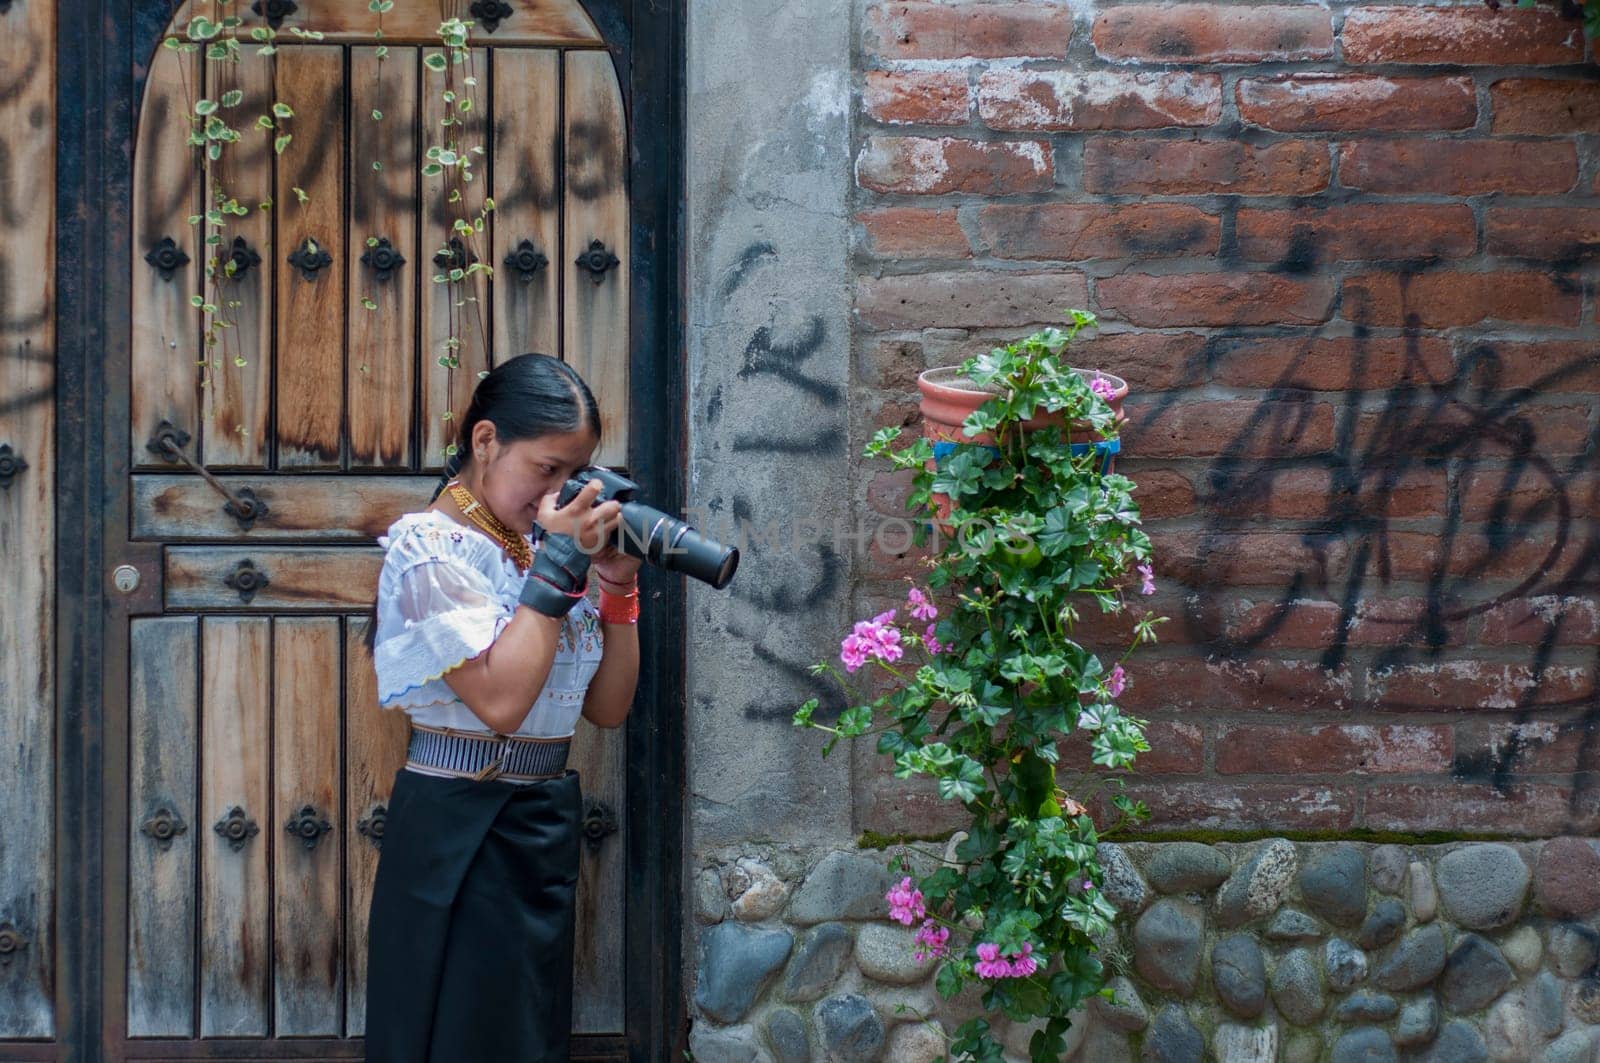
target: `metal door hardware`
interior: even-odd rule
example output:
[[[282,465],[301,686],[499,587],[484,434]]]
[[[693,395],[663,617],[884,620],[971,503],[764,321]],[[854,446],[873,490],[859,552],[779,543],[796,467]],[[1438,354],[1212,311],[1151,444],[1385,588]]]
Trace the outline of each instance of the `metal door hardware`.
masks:
[[[135,566],[124,564],[116,567],[113,572],[112,579],[114,585],[118,591],[124,594],[130,594],[137,590],[141,582],[141,575]]]
[[[225,839],[230,848],[236,852],[242,849],[249,839],[259,833],[259,828],[256,822],[248,816],[240,806],[233,806],[213,827],[214,831]]]
[[[593,853],[598,853],[606,837],[618,831],[619,823],[615,811],[603,801],[590,798],[585,803],[585,813],[581,822],[581,828],[589,849]]]
[[[602,240],[595,239],[591,243],[588,250],[580,254],[575,261],[577,265],[591,274],[594,283],[598,285],[604,281],[606,272],[620,265],[620,260],[607,248]]]
[[[28,468],[27,463],[23,460],[22,456],[14,451],[10,444],[0,444],[0,489],[9,490],[13,479]]]
[[[360,819],[357,824],[358,832],[367,837],[375,849],[381,850],[385,831],[387,810],[385,804],[376,804],[369,815]]]
[[[164,851],[169,850],[174,839],[187,832],[187,826],[177,812],[163,806],[157,809],[141,826],[141,832],[152,838],[160,849]]]
[[[285,823],[285,830],[292,836],[299,838],[307,850],[315,849],[321,836],[334,830],[331,823],[320,814],[313,805],[308,804],[302,808]]]
[[[270,581],[266,572],[256,568],[252,560],[247,558],[239,561],[233,570],[222,579],[225,584],[236,591],[243,603],[249,604],[257,592],[269,585]]]
[[[146,449],[170,462],[183,464],[200,475],[214,489],[226,499],[223,510],[238,521],[242,529],[248,531],[256,520],[267,516],[270,512],[266,503],[247,487],[235,491],[228,488],[208,469],[185,454],[182,448],[190,441],[191,435],[163,419],[146,445]]]

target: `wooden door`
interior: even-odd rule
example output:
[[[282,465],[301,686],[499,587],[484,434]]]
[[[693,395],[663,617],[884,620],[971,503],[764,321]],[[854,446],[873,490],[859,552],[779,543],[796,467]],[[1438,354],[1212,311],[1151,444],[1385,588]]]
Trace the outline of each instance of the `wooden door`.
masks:
[[[57,982],[57,915],[61,907],[53,868],[57,851],[58,810],[52,798],[58,779],[55,713],[55,448],[53,288],[54,200],[45,193],[54,178],[54,5],[25,4],[0,11],[0,54],[27,55],[30,62],[0,62],[0,143],[12,181],[0,183],[0,780],[0,966],[0,1041],[47,1043],[61,1030],[52,1002]]]
[[[381,18],[365,3],[307,1],[225,8],[243,19],[238,61],[158,46],[139,101],[132,174],[130,320],[125,439],[126,538],[107,547],[125,563],[114,659],[125,663],[125,772],[115,756],[107,785],[127,811],[109,837],[108,914],[106,1017],[120,1055],[172,1058],[232,1051],[249,1038],[251,1058],[358,1058],[365,1003],[365,921],[392,777],[404,758],[404,716],[379,710],[363,638],[381,557],[374,540],[398,514],[425,506],[476,377],[498,359],[533,349],[559,355],[579,369],[600,400],[605,437],[598,462],[629,462],[630,290],[629,135],[613,51],[577,0],[470,5],[478,17],[458,64],[441,42],[439,0],[397,0]],[[624,735],[581,724],[574,755],[591,815],[580,890],[574,1025],[586,1058],[626,1058],[623,960],[628,839]],[[205,166],[188,117],[214,100],[243,136]],[[174,37],[218,10],[207,0],[179,8],[162,37]],[[268,56],[250,34],[283,12]],[[447,158],[469,157],[472,181]]]

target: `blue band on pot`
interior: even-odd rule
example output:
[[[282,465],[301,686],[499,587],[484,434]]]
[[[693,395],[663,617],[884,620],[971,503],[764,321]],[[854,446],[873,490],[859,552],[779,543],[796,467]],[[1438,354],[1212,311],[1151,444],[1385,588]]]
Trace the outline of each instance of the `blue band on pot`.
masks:
[[[1071,444],[1071,453],[1076,456],[1084,453],[1091,447],[1101,452],[1104,458],[1108,460],[1114,455],[1120,453],[1120,438],[1093,442],[1075,443]],[[932,446],[933,457],[936,462],[942,461],[961,446],[974,446],[974,444],[964,444],[948,441],[935,441]],[[982,448],[996,455],[1000,453],[999,447],[985,446]]]
[[[958,446],[979,446],[975,444],[964,444],[948,441],[935,441],[933,445],[933,457],[936,462],[941,461],[955,451]],[[982,448],[997,456],[1002,452],[997,446],[982,445]]]

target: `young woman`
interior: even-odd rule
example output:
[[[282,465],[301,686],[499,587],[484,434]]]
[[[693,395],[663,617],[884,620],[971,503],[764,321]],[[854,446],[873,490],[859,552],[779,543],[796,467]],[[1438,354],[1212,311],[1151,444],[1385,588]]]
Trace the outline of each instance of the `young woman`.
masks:
[[[370,910],[366,1034],[368,1063],[565,1063],[568,1057],[572,988],[574,892],[579,873],[580,790],[578,774],[564,765],[578,715],[601,727],[619,727],[627,716],[638,677],[638,561],[614,549],[620,504],[594,501],[601,485],[592,481],[564,508],[554,503],[563,482],[588,464],[601,435],[595,398],[577,373],[559,359],[529,353],[500,364],[479,382],[461,425],[459,449],[430,508],[400,517],[380,542],[387,550],[379,581],[374,649],[380,704],[408,712],[411,726],[407,763],[395,776]],[[584,594],[591,578],[600,586],[598,609]]]

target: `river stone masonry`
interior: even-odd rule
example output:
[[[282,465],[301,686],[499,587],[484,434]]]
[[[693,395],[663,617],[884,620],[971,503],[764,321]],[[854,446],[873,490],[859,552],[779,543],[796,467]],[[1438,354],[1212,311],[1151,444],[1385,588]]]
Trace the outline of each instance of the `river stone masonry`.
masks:
[[[1350,1063],[1387,1059],[1402,1063],[1600,1063],[1600,840],[1562,838],[1549,841],[1418,846],[1291,842],[1104,844],[1101,850],[1123,918],[1101,948],[1115,996],[1090,1002],[1068,1035],[1068,1063]],[[932,986],[935,965],[912,958],[911,930],[889,920],[884,894],[899,878],[886,869],[892,853],[880,850],[809,852],[749,848],[717,853],[690,877],[699,957],[690,1045],[694,1063],[931,1063],[943,1055],[949,1032],[984,1009],[977,989],[943,1001]],[[1024,1063],[1033,1028],[995,1015],[987,1015],[1011,1062]]]

